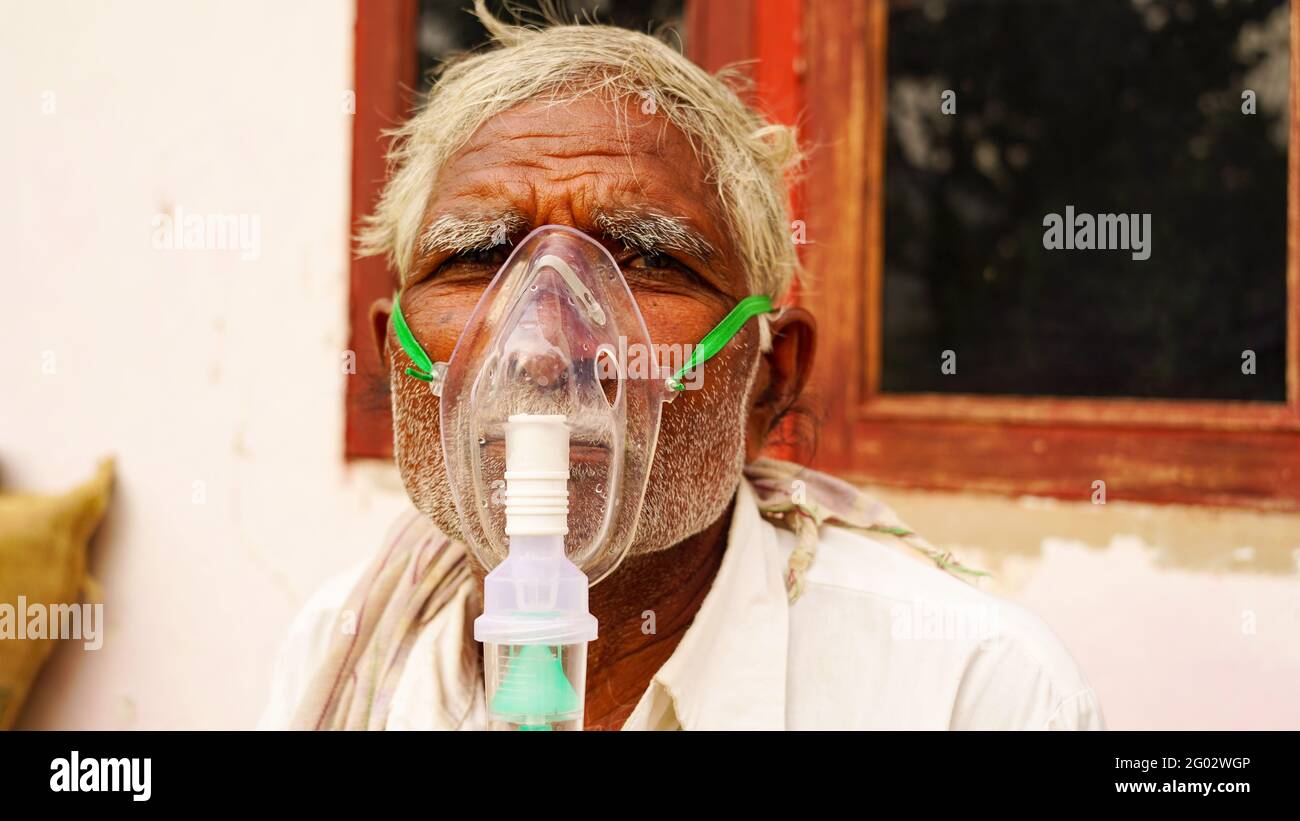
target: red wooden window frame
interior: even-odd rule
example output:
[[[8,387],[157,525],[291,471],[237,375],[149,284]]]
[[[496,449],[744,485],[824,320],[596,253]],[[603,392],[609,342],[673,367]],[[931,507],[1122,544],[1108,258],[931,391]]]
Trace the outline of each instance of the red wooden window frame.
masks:
[[[694,0],[688,4],[688,54],[708,70],[744,60],[755,83],[755,102],[779,121],[799,124],[812,151],[803,182],[795,193],[795,216],[805,220],[809,244],[801,248],[813,284],[797,296],[818,318],[821,330],[813,390],[821,410],[816,464],[852,480],[924,488],[1089,499],[1095,479],[1106,481],[1108,498],[1297,510],[1300,506],[1300,169],[1295,147],[1300,145],[1300,4],[1292,5],[1291,144],[1289,176],[1287,398],[1286,403],[1169,401],[882,393],[880,389],[882,244],[888,0]],[[372,206],[383,180],[381,129],[401,121],[415,83],[414,0],[359,4],[357,22],[357,117],[354,125],[353,216],[358,218]],[[351,349],[357,352],[358,372],[348,383],[347,456],[389,457],[392,427],[386,408],[366,407],[365,387],[378,371],[367,318],[369,302],[388,293],[390,279],[381,260],[361,260],[352,264]]]
[[[418,13],[416,0],[358,0],[356,13],[353,138],[351,216],[354,229],[376,203],[385,178],[387,142],[381,132],[400,124],[409,112],[418,77],[415,31]],[[346,380],[345,407],[345,453],[348,458],[391,458],[392,451],[390,408],[375,401],[376,387],[386,378],[373,339],[368,310],[375,300],[391,295],[393,279],[383,258],[357,259],[353,254],[350,268],[348,349],[355,353],[356,371]]]
[[[807,3],[803,43],[807,43],[804,108],[808,135],[822,149],[813,153],[805,187],[808,245],[805,260],[818,285],[803,296],[823,328],[816,381],[825,408],[817,464],[853,480],[922,488],[1042,495],[1070,499],[1090,499],[1093,481],[1104,480],[1108,498],[1300,510],[1300,298],[1297,199],[1300,193],[1298,121],[1300,7],[1292,3],[1291,113],[1287,271],[1288,293],[1286,403],[1166,401],[885,393],[880,392],[882,242],[888,5],[884,0],[818,0]]]

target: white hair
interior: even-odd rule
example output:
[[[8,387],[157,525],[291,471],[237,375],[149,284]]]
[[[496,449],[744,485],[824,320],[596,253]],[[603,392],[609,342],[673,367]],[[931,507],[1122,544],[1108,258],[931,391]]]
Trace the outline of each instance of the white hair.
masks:
[[[800,271],[792,236],[787,203],[788,174],[801,161],[794,129],[770,122],[744,103],[730,85],[741,81],[737,73],[725,71],[713,76],[658,39],[635,31],[603,25],[552,24],[541,27],[513,26],[493,17],[482,0],[475,0],[475,12],[497,47],[454,61],[443,68],[422,109],[392,134],[394,141],[388,156],[390,177],[374,213],[366,218],[359,239],[362,254],[386,254],[402,283],[408,277],[421,236],[421,220],[441,167],[490,118],[524,102],[541,100],[562,104],[596,92],[618,102],[630,99],[654,102],[654,110],[687,136],[716,188],[722,212],[741,258],[750,291],[780,298]]]

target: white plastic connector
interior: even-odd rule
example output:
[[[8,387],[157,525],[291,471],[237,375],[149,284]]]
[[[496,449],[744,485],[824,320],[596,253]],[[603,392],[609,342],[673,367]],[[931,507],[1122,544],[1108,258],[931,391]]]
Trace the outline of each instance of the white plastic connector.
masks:
[[[506,515],[505,533],[509,536],[567,534],[569,459],[569,430],[563,415],[516,414],[509,417],[506,429],[505,511]]]

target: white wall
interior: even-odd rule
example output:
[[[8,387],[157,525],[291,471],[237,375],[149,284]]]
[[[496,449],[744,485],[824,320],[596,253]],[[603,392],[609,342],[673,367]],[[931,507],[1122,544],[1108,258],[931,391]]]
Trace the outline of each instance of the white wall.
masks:
[[[22,726],[61,728],[231,728],[252,725],[265,695],[273,651],[296,607],[322,578],[371,554],[405,498],[391,470],[346,467],[342,454],[351,124],[342,100],[352,83],[353,2],[25,2],[0,5],[0,203],[0,247],[5,249],[0,307],[0,488],[57,491],[84,480],[102,454],[118,458],[116,497],[93,554],[92,571],[106,589],[107,639],[99,652],[61,646],[28,706]],[[178,205],[190,213],[240,213],[260,218],[260,257],[242,262],[239,251],[158,251],[153,246],[153,217]]]
[[[100,652],[61,646],[42,678],[20,726],[36,728],[232,728],[252,725],[263,700],[275,648],[296,606],[326,576],[370,555],[406,499],[390,467],[344,465],[341,354],[346,345],[350,119],[341,103],[352,78],[352,2],[131,2],[4,3],[0,8],[0,195],[0,246],[5,252],[0,308],[0,488],[61,490],[86,478],[101,454],[118,459],[116,497],[93,554],[92,571],[104,584],[109,633]],[[1300,727],[1300,576],[1300,517],[1168,507],[1074,505],[885,490],[882,495],[931,540],[998,574],[990,588],[1028,604],[1062,635],[1096,686],[1112,727]],[[155,251],[151,219],[178,206],[192,213],[240,213],[260,218],[260,257],[244,262],[237,251]]]
[[[1136,504],[1112,497],[1103,505],[1032,498],[1015,499],[873,488],[874,492],[935,544],[953,552],[965,564],[993,573],[981,586],[1022,603],[1045,619],[1070,649],[1097,692],[1111,729],[1300,729],[1300,515],[1166,505]]]

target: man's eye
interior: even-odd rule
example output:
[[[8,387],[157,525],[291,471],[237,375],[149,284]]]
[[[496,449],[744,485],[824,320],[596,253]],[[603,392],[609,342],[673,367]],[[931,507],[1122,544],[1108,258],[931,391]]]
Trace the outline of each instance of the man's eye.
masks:
[[[489,248],[464,250],[448,257],[439,268],[439,272],[452,270],[456,268],[490,268],[494,271],[504,263],[511,249],[504,245],[498,245]]]
[[[657,283],[662,285],[710,287],[706,279],[692,267],[668,254],[657,252],[643,252],[630,257],[621,266],[630,280],[635,279],[647,285]]]
[[[676,272],[688,275],[692,273],[690,268],[673,257],[663,253],[652,252],[648,253],[642,253],[630,258],[624,267]]]

